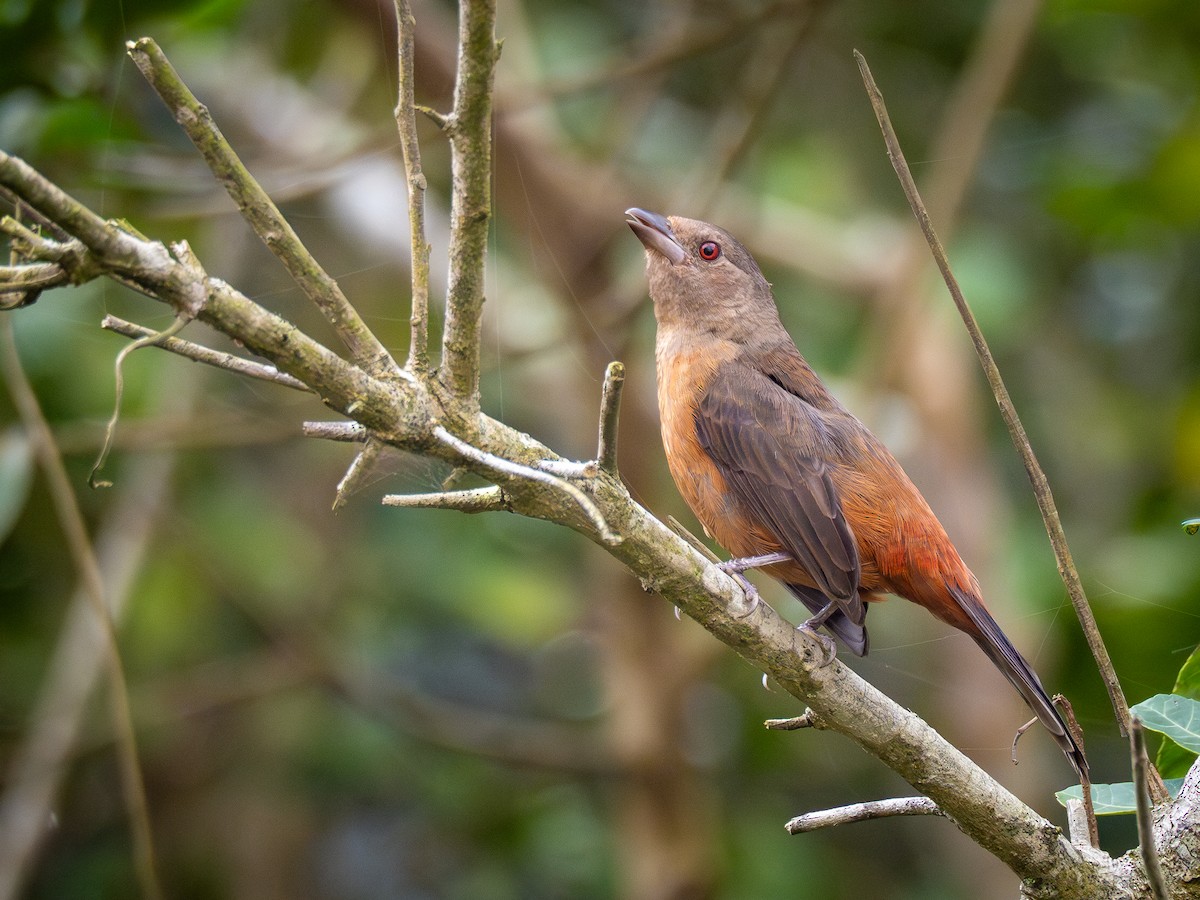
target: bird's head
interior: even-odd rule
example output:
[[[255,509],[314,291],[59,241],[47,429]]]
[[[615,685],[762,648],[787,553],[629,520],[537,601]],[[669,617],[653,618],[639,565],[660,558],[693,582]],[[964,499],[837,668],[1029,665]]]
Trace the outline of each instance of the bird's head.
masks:
[[[649,290],[660,324],[690,326],[736,338],[773,323],[778,328],[778,317],[770,287],[750,253],[731,235],[723,229],[701,221],[675,216],[668,217],[636,208],[626,210],[626,222],[645,247]]]

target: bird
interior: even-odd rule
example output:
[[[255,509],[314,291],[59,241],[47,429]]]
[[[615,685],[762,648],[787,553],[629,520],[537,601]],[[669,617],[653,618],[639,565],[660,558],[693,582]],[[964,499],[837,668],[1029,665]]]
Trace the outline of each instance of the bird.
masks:
[[[644,246],[648,284],[657,326],[655,353],[661,433],[669,469],[682,496],[710,536],[734,557],[721,567],[748,585],[741,572],[758,567],[783,584],[813,614],[801,627],[813,632],[822,625],[856,656],[867,655],[869,644],[865,622],[869,603],[893,594],[927,608],[936,618],[968,634],[1011,683],[1052,736],[1082,780],[1089,772],[1086,757],[1031,666],[1009,640],[984,604],[980,586],[921,493],[881,441],[831,394],[783,327],[771,287],[748,250],[724,229],[702,221],[630,208],[625,221]]]

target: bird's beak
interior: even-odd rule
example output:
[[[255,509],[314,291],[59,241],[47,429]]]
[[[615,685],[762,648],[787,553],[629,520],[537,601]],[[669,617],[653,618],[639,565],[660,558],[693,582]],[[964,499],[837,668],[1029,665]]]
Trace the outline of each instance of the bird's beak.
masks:
[[[666,217],[637,208],[626,209],[627,223],[646,249],[658,253],[674,266],[685,260],[686,252],[676,238]]]

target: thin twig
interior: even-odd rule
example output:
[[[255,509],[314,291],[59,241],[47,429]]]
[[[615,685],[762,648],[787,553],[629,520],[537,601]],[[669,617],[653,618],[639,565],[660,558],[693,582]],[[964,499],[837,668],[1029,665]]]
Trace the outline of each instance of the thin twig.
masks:
[[[407,368],[415,374],[422,374],[428,370],[428,321],[430,258],[430,246],[425,234],[425,196],[427,181],[422,169],[416,122],[414,87],[414,39],[415,21],[409,0],[395,0],[398,29],[398,99],[395,114],[404,160],[408,195],[411,247],[411,279],[412,291],[410,316],[411,334]]]
[[[104,465],[111,449],[116,428],[119,420],[124,388],[124,363],[130,354],[143,347],[154,345],[163,340],[169,339],[187,325],[190,320],[184,314],[177,314],[170,325],[165,329],[139,338],[122,348],[116,357],[114,364],[114,408],[105,430],[104,441],[88,477],[88,484],[93,488],[112,487],[111,482],[97,478]]]
[[[449,254],[450,266],[439,378],[455,397],[474,405],[478,404],[480,332],[484,290],[485,261],[491,211],[492,142],[492,102],[494,71],[500,48],[494,37],[495,0],[462,0],[459,17],[459,48],[453,109],[445,127],[451,143],[453,184]]]
[[[823,828],[849,824],[881,818],[903,816],[945,815],[935,802],[927,797],[893,798],[867,802],[805,814],[794,818],[786,823],[785,828],[791,835],[813,831]]]
[[[768,730],[788,731],[819,727],[812,709],[806,709],[804,713],[796,717],[765,720],[764,725]]]
[[[567,494],[580,508],[591,522],[603,543],[611,547],[621,542],[621,537],[612,532],[599,509],[591,499],[573,484],[557,476],[510,461],[474,447],[461,440],[439,425],[432,430],[436,439],[453,449],[456,453],[490,471],[500,473],[506,478],[515,478],[536,481]]]
[[[1147,755],[1143,728],[1140,720],[1134,716],[1131,720],[1130,737],[1131,751],[1135,790],[1137,823],[1139,839],[1139,850],[1145,871],[1147,881],[1156,900],[1169,900],[1170,895],[1165,883],[1154,835],[1149,787],[1150,762]]]
[[[396,374],[398,367],[387,351],[362,320],[333,278],[328,275],[307,249],[265,191],[253,177],[224,137],[205,106],[197,100],[153,39],[146,37],[126,43],[128,54],[168,108],[231,197],[250,226],[282,263],[303,292],[322,312],[345,344],[354,361],[376,376]]]
[[[342,442],[364,442],[369,439],[370,434],[368,430],[356,422],[334,421],[307,421],[302,424],[302,436]]]
[[[889,157],[948,289],[965,324],[1009,432],[1026,469],[1054,551],[1060,575],[1066,586],[1086,638],[1108,691],[1121,733],[1129,734],[1129,708],[1072,559],[1048,482],[1039,464],[986,341],[949,265],[945,251],[936,234],[890,122],[882,96],[861,53],[854,53],[883,134]]]
[[[1090,774],[1085,770],[1080,773],[1082,801],[1087,816],[1089,841],[1092,847],[1099,849],[1099,840],[1098,825],[1094,806]],[[1070,702],[1063,694],[1055,694],[1051,700],[1062,713],[1071,736],[1082,753],[1086,751],[1083,731],[1077,720]]]
[[[20,363],[10,317],[0,315],[0,362],[9,393],[32,440],[47,482],[67,547],[105,642],[105,656],[110,682],[109,694],[120,766],[122,788],[132,825],[136,871],[143,896],[153,900],[163,896],[156,869],[155,854],[147,800],[129,702],[128,688],[115,631],[106,599],[104,582],[80,507],[61,456],[37,398]]]
[[[297,379],[278,370],[275,366],[259,363],[199,345],[192,342],[173,337],[161,338],[153,345],[188,359],[245,376],[277,384],[297,390],[312,393],[312,389]],[[109,314],[101,322],[101,328],[136,339],[151,337],[157,334],[153,330],[119,318]]]
[[[471,514],[495,511],[511,511],[501,487],[493,486],[455,491],[418,494],[386,494],[381,501],[383,505],[402,508],[449,509]]]
[[[617,474],[618,427],[622,389],[625,381],[625,368],[622,362],[614,361],[607,366],[601,397],[597,457],[600,469],[610,474]]]

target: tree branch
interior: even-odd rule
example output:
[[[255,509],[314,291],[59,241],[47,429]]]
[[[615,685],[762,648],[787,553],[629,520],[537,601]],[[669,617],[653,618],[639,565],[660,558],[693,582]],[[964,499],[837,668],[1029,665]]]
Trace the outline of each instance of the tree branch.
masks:
[[[883,134],[889,157],[954,302],[965,324],[1012,439],[1026,469],[1054,551],[1061,577],[1068,591],[1085,636],[1107,688],[1121,733],[1128,736],[1130,717],[1129,708],[1073,561],[1048,481],[1037,459],[987,343],[950,267],[945,251],[936,234],[894,132],[880,91],[862,54],[855,50],[855,56]]]
[[[455,397],[478,408],[480,327],[484,297],[484,268],[491,209],[491,117],[494,70],[500,48],[494,37],[495,0],[463,0],[460,6],[458,66],[453,110],[444,127],[451,142],[453,182],[451,217],[449,281],[439,380]]]
[[[926,797],[906,797],[871,801],[800,815],[788,821],[784,827],[791,835],[805,833],[825,828],[882,818],[904,816],[942,815],[941,811],[933,801]]]
[[[280,371],[273,366],[266,365],[218,351],[179,338],[167,337],[155,341],[155,346],[189,359],[244,376],[277,384],[297,390],[312,393],[312,389],[297,379]],[[152,330],[109,314],[101,322],[101,327],[127,337],[138,339],[152,337],[157,333]]]
[[[511,511],[568,525],[602,545],[666,601],[678,607],[808,707],[823,726],[844,735],[889,766],[939,807],[964,833],[1026,880],[1029,897],[1083,898],[1117,895],[1122,886],[1102,855],[1085,856],[1053,826],[1003,788],[912,713],[899,706],[837,661],[824,665],[824,649],[762,602],[750,606],[738,584],[634,501],[618,476],[602,467],[570,466],[572,482],[548,472],[561,458],[534,438],[478,412],[479,325],[489,209],[490,89],[497,48],[492,35],[494,8],[490,2],[465,0],[459,32],[462,48],[453,114],[447,120],[454,158],[451,285],[441,367],[435,384],[412,376],[402,381],[382,380],[345,360],[219,280],[207,277],[197,263],[172,257],[164,247],[102,221],[18,161],[0,156],[0,185],[7,185],[88,247],[105,271],[130,279],[177,309],[191,301],[200,318],[314,389],[334,409],[356,421],[309,428],[307,432],[361,441],[369,435],[405,449],[452,461],[500,482]]]
[[[355,361],[376,377],[394,373],[397,367],[390,355],[361,319],[338,285],[312,256],[270,198],[245,167],[213,121],[207,108],[192,94],[153,39],[144,37],[127,43],[128,54],[192,141],[255,232],[282,263],[304,293],[323,313],[347,347]]]
[[[1141,721],[1135,717],[1131,720],[1130,743],[1135,790],[1139,851],[1149,886],[1155,900],[1169,900],[1170,894],[1166,886],[1163,872],[1160,862],[1152,820],[1149,781],[1150,764],[1146,750],[1144,732]]]
[[[607,366],[601,397],[598,444],[597,449],[597,464],[604,471],[614,475],[617,471],[617,462],[618,430],[621,396],[625,380],[625,367],[620,361],[613,361]]]
[[[395,0],[398,29],[398,99],[395,114],[404,160],[408,196],[411,248],[411,276],[412,294],[410,315],[411,335],[407,368],[416,375],[428,370],[428,340],[430,245],[426,239],[424,202],[427,183],[422,167],[417,132],[414,88],[415,80],[414,67],[415,63],[414,40],[415,21],[409,0]]]

